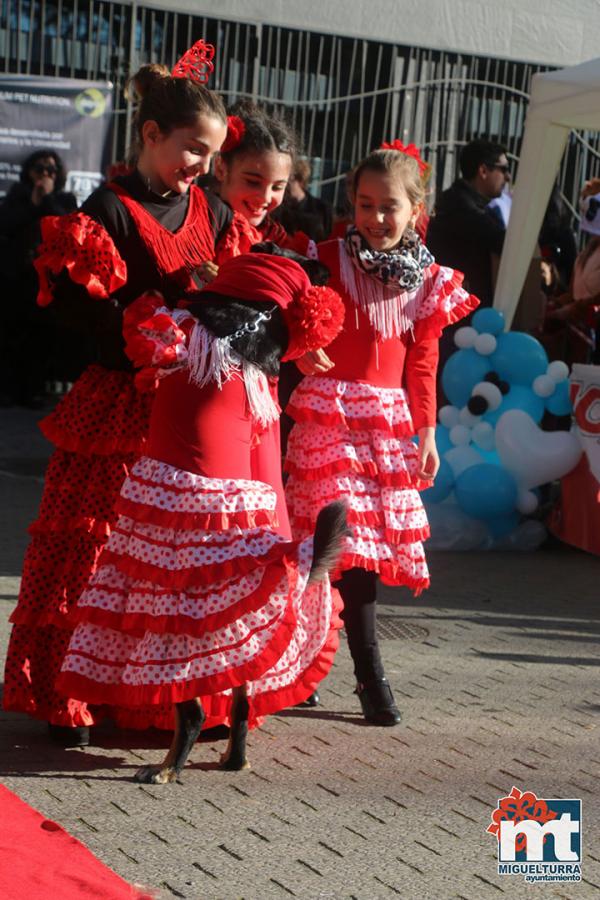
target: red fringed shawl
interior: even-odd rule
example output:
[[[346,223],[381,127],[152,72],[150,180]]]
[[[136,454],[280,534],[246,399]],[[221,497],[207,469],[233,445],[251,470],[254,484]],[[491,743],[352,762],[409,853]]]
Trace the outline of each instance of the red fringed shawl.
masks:
[[[158,222],[140,203],[135,200],[118,183],[112,182],[106,185],[118,196],[130,215],[143,241],[150,251],[161,275],[174,279],[187,291],[198,290],[190,274],[203,263],[214,258],[214,233],[212,223],[213,214],[209,207],[203,192],[193,184],[190,188],[189,203],[185,221],[175,233],[171,232]]]

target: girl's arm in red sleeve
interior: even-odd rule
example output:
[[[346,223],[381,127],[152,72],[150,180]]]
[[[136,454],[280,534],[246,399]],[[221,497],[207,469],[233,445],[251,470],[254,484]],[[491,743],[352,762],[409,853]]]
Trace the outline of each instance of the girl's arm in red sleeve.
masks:
[[[435,337],[419,337],[420,323],[415,324],[414,338],[410,337],[405,362],[404,377],[409,406],[416,434],[420,428],[428,426],[435,427],[437,411],[436,386],[439,351],[439,339]]]

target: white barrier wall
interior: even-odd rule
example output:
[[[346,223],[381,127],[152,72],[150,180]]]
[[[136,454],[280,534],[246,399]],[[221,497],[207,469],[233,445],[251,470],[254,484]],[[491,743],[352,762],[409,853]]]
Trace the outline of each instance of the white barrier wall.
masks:
[[[171,0],[168,5],[169,10],[230,19],[235,21],[259,23],[421,47],[559,66],[573,65],[597,56],[600,31],[600,0],[497,0],[218,0]],[[166,8],[165,0],[144,0],[144,6]]]

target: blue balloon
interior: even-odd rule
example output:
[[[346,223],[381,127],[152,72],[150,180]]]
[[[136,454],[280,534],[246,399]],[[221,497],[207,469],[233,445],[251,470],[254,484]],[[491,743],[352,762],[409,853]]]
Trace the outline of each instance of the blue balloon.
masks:
[[[512,384],[507,394],[503,396],[502,402],[498,408],[485,414],[482,418],[486,421],[495,426],[503,413],[511,409],[519,409],[525,411],[538,425],[543,417],[545,408],[544,403],[544,399],[537,396],[531,389],[518,384]]]
[[[471,324],[479,333],[490,333],[497,336],[503,333],[505,324],[505,320],[503,314],[497,310],[490,308],[484,308],[476,311],[472,317]]]
[[[449,464],[445,459],[440,459],[440,467],[432,487],[422,492],[422,498],[425,503],[439,503],[448,497],[451,492],[454,485],[454,475],[452,469]]]
[[[557,416],[565,416],[572,413],[572,405],[570,397],[569,384],[568,379],[556,385],[555,391],[551,396],[546,399],[546,407],[549,412]]]
[[[435,441],[439,456],[442,457],[449,450],[453,447],[449,437],[449,429],[444,426],[437,424],[435,432]]]
[[[469,400],[473,387],[482,380],[486,373],[493,368],[489,361],[489,357],[483,357],[473,349],[461,349],[454,353],[445,364],[442,374],[442,385],[444,393],[449,403],[461,409]]]
[[[462,472],[456,480],[455,491],[459,506],[466,514],[479,519],[491,519],[508,515],[515,510],[518,493],[517,485],[512,475],[505,469],[493,464],[482,463],[471,467]]]
[[[501,538],[511,533],[519,525],[520,519],[520,515],[517,512],[487,520],[488,527],[491,533],[494,538]]]
[[[499,466],[504,466],[496,450],[490,451],[485,451],[478,448],[478,451],[483,458],[486,463]]]
[[[518,332],[509,332],[498,336],[496,351],[488,357],[488,370],[494,370],[502,379],[515,384],[530,386],[535,378],[541,374],[545,374],[548,366],[548,357],[542,345],[534,338],[526,333]]]

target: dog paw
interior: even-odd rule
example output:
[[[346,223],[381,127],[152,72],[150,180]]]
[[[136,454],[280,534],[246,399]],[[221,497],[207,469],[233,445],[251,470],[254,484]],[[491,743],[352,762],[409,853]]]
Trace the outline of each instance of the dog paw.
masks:
[[[174,768],[148,765],[140,768],[134,775],[134,780],[139,783],[152,784],[159,784],[172,783],[177,780],[178,774]]]
[[[251,767],[250,763],[246,758],[234,753],[226,753],[221,756],[219,766],[220,769],[226,771],[236,771],[249,770]]]

